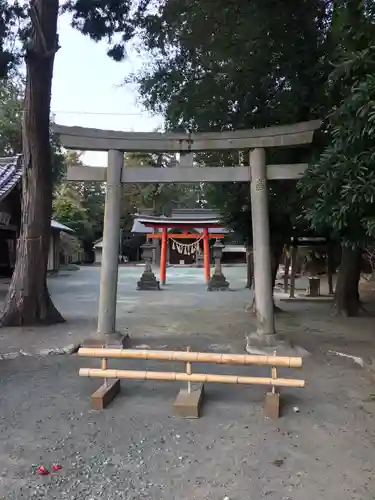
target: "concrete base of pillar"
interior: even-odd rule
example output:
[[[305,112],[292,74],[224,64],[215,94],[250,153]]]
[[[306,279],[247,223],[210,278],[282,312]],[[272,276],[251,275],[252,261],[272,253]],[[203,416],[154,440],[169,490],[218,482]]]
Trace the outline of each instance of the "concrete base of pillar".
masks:
[[[129,347],[129,339],[130,339],[128,334],[122,334],[117,332],[110,334],[104,334],[96,333],[91,336],[84,339],[81,344],[82,347],[93,348],[107,347],[120,349]]]
[[[281,338],[276,334],[260,334],[256,332],[247,335],[246,351],[250,354],[271,356],[276,352],[277,355],[284,356],[296,356],[301,357],[308,356],[310,353],[302,347],[296,346]]]
[[[156,279],[155,274],[151,271],[145,270],[137,284],[137,290],[160,290],[160,282]]]
[[[208,282],[208,288],[207,286],[208,291],[225,291],[229,289],[229,283],[226,279],[224,275],[221,273],[214,273]]]

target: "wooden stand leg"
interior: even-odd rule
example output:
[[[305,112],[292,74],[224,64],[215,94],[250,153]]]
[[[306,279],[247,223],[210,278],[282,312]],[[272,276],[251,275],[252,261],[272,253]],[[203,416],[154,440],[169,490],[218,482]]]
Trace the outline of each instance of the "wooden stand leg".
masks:
[[[162,231],[161,251],[160,264],[160,281],[161,285],[165,285],[166,283],[166,273],[167,255],[168,239],[167,228],[163,228]]]
[[[204,268],[205,280],[208,282],[210,279],[210,255],[209,240],[209,236],[208,229],[204,227],[203,231],[203,235],[204,259]]]
[[[276,419],[280,417],[280,393],[276,392],[270,392],[266,393],[264,411],[265,417],[272,419]]]
[[[185,389],[180,391],[174,403],[173,408],[173,413],[175,417],[186,418],[199,418],[200,414],[200,409],[203,402],[204,396],[204,388],[203,384],[197,384],[196,386],[192,387],[190,392]]]
[[[107,383],[105,383],[92,395],[91,399],[91,403],[92,409],[97,410],[101,410],[107,407],[110,403],[117,395],[120,391],[120,381],[118,378]]]

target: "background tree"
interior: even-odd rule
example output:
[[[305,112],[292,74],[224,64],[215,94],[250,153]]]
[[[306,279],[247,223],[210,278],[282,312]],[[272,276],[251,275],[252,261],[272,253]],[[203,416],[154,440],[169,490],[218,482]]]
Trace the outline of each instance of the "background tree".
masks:
[[[23,102],[24,88],[18,78],[9,78],[5,80],[0,80],[0,156],[14,156],[22,152],[22,122]]]
[[[162,2],[159,10],[148,13],[144,19],[143,41],[153,57],[154,64],[148,63],[143,73],[134,75],[146,105],[153,110],[164,114],[168,128],[175,130],[216,130],[252,128],[284,123],[291,123],[319,117],[325,105],[325,80],[328,74],[327,31],[330,14],[325,1],[304,1],[296,5],[285,2],[263,1],[240,1],[218,2],[202,1],[196,2],[168,1]],[[274,279],[284,244],[289,241],[301,204],[292,202],[298,195],[295,182],[284,181],[270,184],[271,239],[273,260],[272,273]],[[208,203],[218,208],[226,221],[247,243],[251,245],[251,208],[248,184],[209,185],[205,197]],[[309,159],[309,152],[301,149],[268,153],[268,162],[301,162]],[[199,154],[202,164],[238,164],[238,154]],[[208,25],[216,28],[207,30]]]
[[[17,252],[16,266],[5,302],[5,306],[1,319],[2,325],[17,325],[41,323],[52,323],[64,320],[54,306],[48,292],[46,280],[52,201],[53,174],[52,169],[52,153],[50,143],[50,109],[51,91],[54,57],[58,48],[57,37],[57,21],[59,6],[58,0],[32,0],[29,5],[28,13],[31,23],[24,46],[26,67],[26,85],[24,109],[22,146],[24,167],[22,183],[23,194],[22,205],[22,227]],[[11,16],[13,2],[4,2],[2,15]],[[4,30],[1,39],[4,47]],[[9,21],[7,29],[9,33]]]
[[[351,1],[337,3],[332,30],[332,38],[336,41],[335,66],[329,78],[329,87],[332,106],[325,128],[326,147],[318,159],[314,162],[301,183],[301,191],[307,200],[306,217],[312,227],[319,231],[331,232],[331,237],[342,243],[342,257],[335,294],[335,306],[338,313],[352,316],[358,314],[359,306],[358,286],[360,275],[362,249],[372,242],[375,234],[375,172],[374,168],[375,150],[375,49],[373,45],[375,34],[375,10],[373,2]]]

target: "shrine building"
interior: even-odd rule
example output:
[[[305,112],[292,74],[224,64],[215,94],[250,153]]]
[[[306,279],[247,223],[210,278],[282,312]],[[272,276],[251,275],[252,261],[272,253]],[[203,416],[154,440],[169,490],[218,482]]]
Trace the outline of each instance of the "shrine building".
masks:
[[[209,268],[212,262],[210,248],[218,238],[226,244],[223,250],[223,262],[246,263],[246,250],[243,244],[232,240],[234,236],[232,231],[225,227],[218,213],[210,209],[174,209],[169,217],[165,216],[153,216],[151,210],[146,210],[135,216],[132,230],[133,234],[144,234],[156,244],[153,260],[155,264],[160,265],[161,273],[161,282],[165,281],[163,271],[166,265],[194,265],[205,268],[205,279],[209,280]]]

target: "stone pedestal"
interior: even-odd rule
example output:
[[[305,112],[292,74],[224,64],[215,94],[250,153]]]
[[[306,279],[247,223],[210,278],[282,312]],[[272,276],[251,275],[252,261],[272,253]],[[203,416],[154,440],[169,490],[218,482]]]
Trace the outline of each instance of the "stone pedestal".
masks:
[[[95,348],[99,348],[103,347],[110,348],[117,348],[122,349],[128,347],[129,341],[129,335],[118,332],[115,332],[110,334],[103,334],[97,333],[90,336],[84,339],[81,344],[82,347]]]
[[[160,283],[156,278],[154,273],[153,273],[151,268],[147,269],[147,265],[140,279],[137,283],[137,290],[160,290]]]
[[[319,297],[320,295],[320,278],[316,277],[310,277],[308,281],[308,291],[307,295],[310,297]]]
[[[221,270],[218,272],[215,270],[208,283],[208,291],[225,291],[229,289],[229,283],[226,279]]]
[[[160,282],[156,278],[152,270],[151,265],[152,256],[156,246],[152,244],[150,240],[140,247],[143,249],[143,255],[145,262],[145,268],[143,273],[140,279],[137,283],[137,290],[160,290]]]
[[[223,249],[225,247],[218,239],[213,246],[213,254],[215,262],[215,269],[213,274],[208,282],[208,291],[226,291],[229,287],[229,283],[226,279],[222,272],[221,259],[222,259]]]

